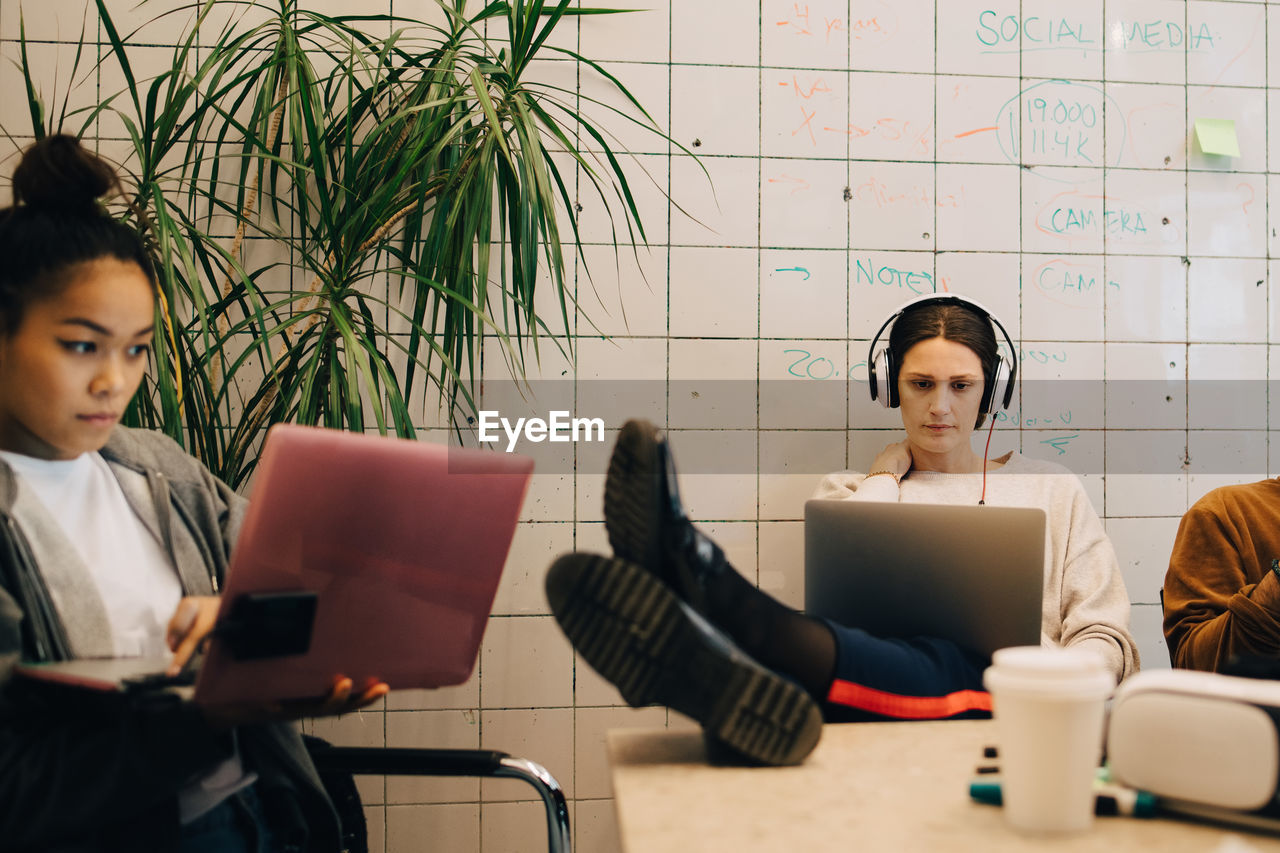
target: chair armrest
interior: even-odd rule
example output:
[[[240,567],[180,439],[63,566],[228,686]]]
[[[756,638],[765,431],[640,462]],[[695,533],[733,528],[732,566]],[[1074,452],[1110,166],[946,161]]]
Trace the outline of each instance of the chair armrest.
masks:
[[[360,775],[459,776],[493,776],[507,754],[499,751],[462,749],[384,748],[354,747],[342,747],[327,745],[312,748],[311,757],[320,771],[337,771]]]
[[[316,744],[310,747],[311,757],[320,772],[342,772],[359,775],[456,776],[495,777],[520,779],[535,788],[543,802],[547,816],[549,853],[571,853],[571,839],[567,804],[560,785],[550,773],[540,765],[527,759],[515,758],[504,752],[489,750],[345,747]]]

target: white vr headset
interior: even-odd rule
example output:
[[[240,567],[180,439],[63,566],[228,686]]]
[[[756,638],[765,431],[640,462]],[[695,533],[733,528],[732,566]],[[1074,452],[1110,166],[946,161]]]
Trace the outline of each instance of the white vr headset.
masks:
[[[1260,812],[1273,820],[1280,812],[1277,795],[1280,784],[1280,682],[1184,670],[1154,670],[1138,673],[1121,684],[1113,699],[1107,735],[1107,753],[1112,775],[1119,783],[1151,792],[1182,811],[1197,811],[1196,805],[1238,812]]]

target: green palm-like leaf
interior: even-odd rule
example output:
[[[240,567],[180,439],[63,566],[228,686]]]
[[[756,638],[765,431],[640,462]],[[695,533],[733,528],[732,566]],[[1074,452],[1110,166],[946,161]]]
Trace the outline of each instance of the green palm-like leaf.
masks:
[[[387,14],[327,16],[295,0],[247,0],[236,7],[260,14],[212,26],[213,0],[200,0],[181,12],[194,15],[173,50],[170,67],[152,79],[139,78],[132,44],[146,40],[146,28],[121,34],[104,0],[94,0],[108,48],[102,62],[116,66],[125,86],[78,111],[46,109],[28,63],[24,28],[18,39],[32,133],[38,137],[57,130],[86,135],[107,117],[121,123],[131,144],[123,169],[132,188],[119,213],[141,230],[154,256],[160,294],[153,368],[127,414],[127,422],[165,430],[234,486],[250,476],[264,430],[275,422],[290,421],[414,436],[421,424],[414,412],[436,393],[449,414],[472,414],[486,337],[519,378],[544,337],[572,355],[571,340],[554,336],[534,307],[539,280],[551,282],[564,330],[578,310],[571,264],[581,256],[572,177],[561,170],[572,162],[608,211],[615,236],[632,243],[645,239],[629,177],[603,132],[578,115],[579,95],[531,78],[532,62],[545,53],[580,63],[618,90],[635,112],[614,111],[669,140],[621,83],[593,61],[547,42],[565,18],[619,11],[570,8],[570,0],[474,3],[436,0],[440,21],[424,22]]]

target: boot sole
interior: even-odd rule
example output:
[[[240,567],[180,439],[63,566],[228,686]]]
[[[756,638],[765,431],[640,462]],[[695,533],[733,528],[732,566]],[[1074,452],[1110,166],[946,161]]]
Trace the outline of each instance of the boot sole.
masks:
[[[660,512],[661,473],[658,467],[657,430],[650,422],[634,420],[626,423],[621,430],[612,453],[606,478],[604,502],[604,519],[610,545],[618,557],[640,565],[655,574],[661,575]]]
[[[659,580],[641,568],[625,561],[585,554],[571,554],[557,559],[548,573],[546,585],[551,608],[570,642],[590,665],[618,688],[630,706],[665,705],[698,721],[706,733],[748,759],[767,765],[797,765],[810,753],[821,735],[822,717],[816,702],[802,688],[736,652]]]

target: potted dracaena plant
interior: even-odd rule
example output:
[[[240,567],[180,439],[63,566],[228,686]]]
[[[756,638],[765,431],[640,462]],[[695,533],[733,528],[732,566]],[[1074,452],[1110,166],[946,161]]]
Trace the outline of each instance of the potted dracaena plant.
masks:
[[[233,487],[250,476],[265,429],[283,421],[413,435],[434,401],[450,419],[473,411],[483,341],[490,340],[520,379],[541,337],[570,352],[569,317],[576,309],[572,262],[580,249],[577,196],[585,196],[612,223],[615,248],[645,239],[630,180],[605,128],[580,114],[588,112],[641,125],[671,143],[627,89],[601,65],[555,42],[556,28],[571,17],[616,11],[571,8],[570,0],[469,3],[465,0],[437,0],[426,21],[385,14],[324,15],[295,0],[143,2],[155,15],[133,33],[118,28],[105,0],[87,6],[68,90],[48,99],[30,61],[24,26],[18,42],[33,135],[60,131],[98,138],[130,178],[119,214],[142,230],[154,252],[161,293],[154,366],[125,421],[166,431]],[[166,67],[144,76],[137,58],[148,29],[186,15]],[[622,108],[584,97],[571,82],[574,67],[600,77]],[[77,105],[76,83],[95,74],[100,93]],[[535,311],[535,288],[553,290],[537,300],[560,314],[550,319]],[[88,56],[100,37],[104,46],[96,63]],[[12,140],[29,134],[4,127]]]

